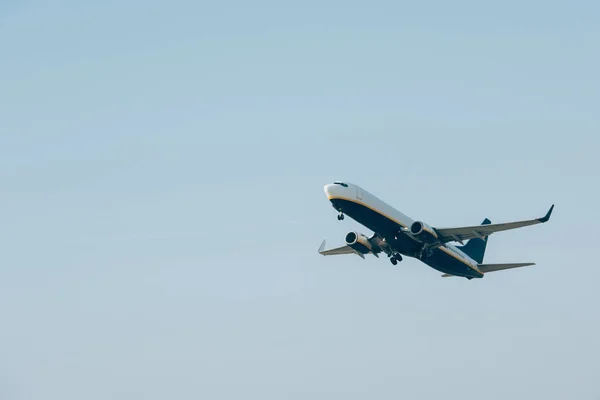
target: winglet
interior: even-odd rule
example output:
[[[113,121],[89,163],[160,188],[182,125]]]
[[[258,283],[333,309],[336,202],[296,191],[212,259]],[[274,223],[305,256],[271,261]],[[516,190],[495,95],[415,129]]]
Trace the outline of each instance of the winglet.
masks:
[[[544,223],[548,221],[549,220],[553,210],[554,206],[554,203],[550,208],[546,215],[542,218],[538,219],[539,222]]]
[[[323,240],[323,241],[319,248],[318,252],[321,253],[324,249],[326,241],[327,240]]]

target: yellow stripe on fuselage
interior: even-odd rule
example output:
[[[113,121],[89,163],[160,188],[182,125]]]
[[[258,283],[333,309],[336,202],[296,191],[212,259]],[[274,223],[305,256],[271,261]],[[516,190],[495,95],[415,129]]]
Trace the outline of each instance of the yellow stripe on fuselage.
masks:
[[[405,228],[409,228],[406,225],[400,222],[389,216],[384,214],[380,211],[371,207],[368,205],[355,200],[343,197],[328,197],[329,200],[342,200],[352,202],[367,208],[376,213],[400,225]]]
[[[434,232],[431,231],[425,227],[423,227],[423,230],[431,234],[436,238],[438,238],[438,235]]]
[[[445,247],[440,246],[440,247],[437,248],[443,251],[447,254],[453,257],[457,260],[468,266],[468,267],[481,274],[483,274],[478,269],[467,262],[458,256],[456,255],[450,250]]]
[[[407,226],[391,217],[372,207],[366,204],[360,202],[356,200],[343,197],[333,196],[328,198],[328,200],[342,200],[352,202],[359,205],[369,209],[374,212],[398,224],[405,228],[409,228]],[[446,253],[475,271],[479,274],[483,275],[481,271],[474,267],[469,263],[453,253],[452,251],[440,245],[439,249]],[[437,237],[434,232],[433,234]]]

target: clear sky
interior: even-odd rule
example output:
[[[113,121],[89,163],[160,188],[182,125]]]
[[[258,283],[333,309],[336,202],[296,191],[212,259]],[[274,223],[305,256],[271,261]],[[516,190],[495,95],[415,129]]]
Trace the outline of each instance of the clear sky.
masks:
[[[0,3],[0,400],[193,399],[539,399],[600,399],[600,267],[596,253],[599,221],[600,5],[597,1],[412,2],[228,1],[224,2],[111,0],[103,2],[11,0]],[[371,233],[348,218],[339,223],[322,187],[336,179],[356,183],[413,218],[443,227],[542,217],[552,203],[557,205],[549,223],[491,236],[485,262],[537,262],[534,267],[494,273],[480,280],[449,279],[411,258],[394,267],[385,259],[317,255],[318,244],[341,245],[347,230]]]

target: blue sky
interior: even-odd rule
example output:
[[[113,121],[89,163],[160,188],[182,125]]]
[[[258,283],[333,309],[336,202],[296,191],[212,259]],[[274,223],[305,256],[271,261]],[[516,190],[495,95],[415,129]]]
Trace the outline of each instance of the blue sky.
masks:
[[[50,3],[33,0],[0,4],[0,322],[0,398],[8,400],[209,398],[302,399],[414,398],[419,399],[597,399],[600,394],[600,327],[596,227],[600,216],[598,111],[600,107],[600,7],[597,2],[395,2],[225,2],[57,1]],[[557,205],[550,223],[491,236],[486,262],[536,262],[538,266],[492,274],[481,280],[450,279],[410,258],[394,267],[386,259],[318,256],[321,239],[338,246],[349,229],[370,233],[348,218],[339,223],[323,192],[324,184],[343,179],[359,185],[410,216],[441,227],[540,217],[553,202]]]

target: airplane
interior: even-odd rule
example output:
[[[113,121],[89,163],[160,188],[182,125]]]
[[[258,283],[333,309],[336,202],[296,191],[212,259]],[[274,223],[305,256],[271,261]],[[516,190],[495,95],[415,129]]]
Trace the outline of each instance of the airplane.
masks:
[[[412,219],[357,185],[339,180],[324,186],[324,191],[333,208],[339,212],[338,220],[343,220],[345,215],[371,230],[373,234],[369,236],[355,231],[348,232],[345,236],[345,246],[325,250],[325,239],[320,245],[318,253],[325,256],[347,254],[355,254],[364,259],[366,254],[372,254],[378,258],[380,253],[386,254],[393,265],[403,260],[403,256],[417,259],[432,268],[443,273],[442,277],[460,277],[468,279],[479,278],[490,272],[535,265],[530,262],[522,263],[489,264],[483,263],[488,238],[492,233],[548,222],[554,208],[554,203],[543,218],[504,223],[494,224],[486,217],[480,225],[439,228],[433,227],[422,221]],[[457,241],[460,245],[451,244]]]

